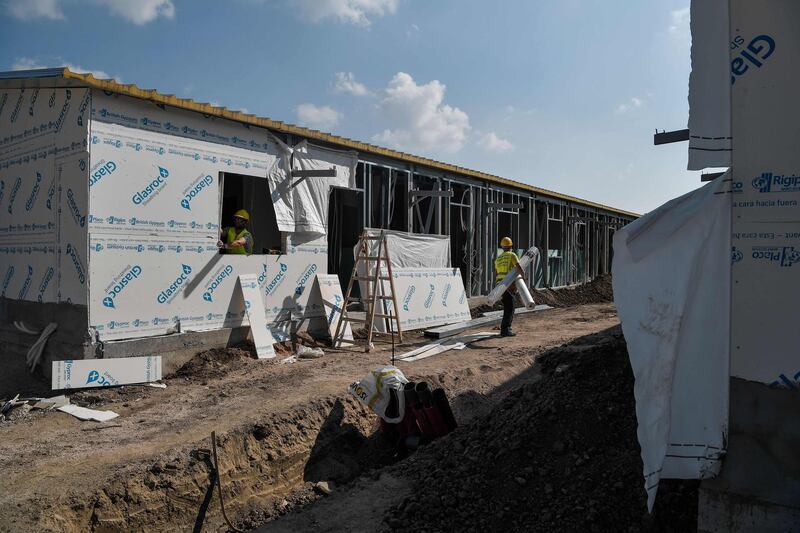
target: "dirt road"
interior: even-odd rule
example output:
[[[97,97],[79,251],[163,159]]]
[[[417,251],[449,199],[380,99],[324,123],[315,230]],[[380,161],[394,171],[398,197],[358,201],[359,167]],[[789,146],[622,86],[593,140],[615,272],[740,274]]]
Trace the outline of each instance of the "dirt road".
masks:
[[[69,531],[146,529],[151,530],[186,530],[204,522],[208,528],[222,523],[216,500],[210,501],[209,435],[213,429],[220,439],[221,468],[230,513],[251,525],[285,511],[312,481],[328,479],[344,482],[383,462],[380,451],[369,447],[375,418],[347,396],[346,386],[373,368],[389,362],[389,353],[327,352],[324,358],[287,364],[254,360],[245,350],[231,349],[205,353],[166,381],[168,388],[132,387],[72,393],[73,403],[115,411],[122,416],[104,425],[80,421],[66,414],[32,412],[0,426],[0,467],[4,486],[14,489],[0,492],[0,531],[43,530]],[[524,383],[537,380],[529,370],[534,359],[545,350],[618,323],[613,304],[595,304],[546,311],[519,316],[514,324],[520,335],[512,339],[490,339],[418,362],[397,364],[410,377],[432,381],[446,389],[461,424],[489,412],[498,398]],[[425,342],[418,333],[405,350]]]

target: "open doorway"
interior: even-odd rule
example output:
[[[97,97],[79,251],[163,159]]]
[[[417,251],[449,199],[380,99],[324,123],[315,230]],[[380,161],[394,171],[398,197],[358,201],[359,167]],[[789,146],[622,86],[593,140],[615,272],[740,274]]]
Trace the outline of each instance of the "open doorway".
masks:
[[[249,212],[250,218],[248,228],[253,236],[254,243],[253,254],[281,254],[281,237],[277,224],[274,208],[270,198],[269,186],[266,178],[230,173],[220,173],[221,219],[220,228],[232,227],[234,213],[240,209],[244,209]]]

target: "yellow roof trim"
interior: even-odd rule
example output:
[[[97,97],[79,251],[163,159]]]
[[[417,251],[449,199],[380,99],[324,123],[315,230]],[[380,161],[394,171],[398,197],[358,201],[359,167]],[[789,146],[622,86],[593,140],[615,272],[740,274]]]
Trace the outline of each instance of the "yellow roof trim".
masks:
[[[554,198],[608,211],[622,215],[636,217],[640,216],[639,214],[615,208],[587,200],[530,185],[498,176],[374,145],[295,125],[211,105],[160,93],[155,90],[142,89],[133,84],[122,84],[112,80],[99,79],[89,74],[77,73],[63,67],[62,76],[67,79],[78,80],[92,87],[179,108],[185,109],[278,131],[341,145],[359,151],[402,160],[409,163],[425,166],[448,172],[452,172],[549,196]]]

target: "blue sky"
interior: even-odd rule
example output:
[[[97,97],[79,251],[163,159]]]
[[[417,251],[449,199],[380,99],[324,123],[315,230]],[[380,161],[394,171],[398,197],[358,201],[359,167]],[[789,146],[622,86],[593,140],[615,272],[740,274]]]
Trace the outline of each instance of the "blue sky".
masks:
[[[484,171],[637,212],[645,212],[700,185],[699,172],[686,172],[687,144],[652,146],[654,129],[686,128],[689,56],[688,0],[503,0],[496,2],[463,0],[12,0],[0,3],[0,70],[67,65],[137,85],[307,126]]]

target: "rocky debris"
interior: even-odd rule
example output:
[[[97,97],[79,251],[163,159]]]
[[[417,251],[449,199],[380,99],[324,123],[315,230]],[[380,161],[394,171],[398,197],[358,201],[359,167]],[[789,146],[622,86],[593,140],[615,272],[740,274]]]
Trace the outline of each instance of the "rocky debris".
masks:
[[[390,529],[437,531],[692,531],[696,529],[697,482],[663,481],[653,516],[647,514],[639,446],[637,440],[632,375],[621,330],[617,327],[543,354],[539,360],[544,379],[514,390],[488,414],[421,450],[402,466],[414,484],[413,494],[392,509],[383,524]],[[574,346],[587,346],[593,348],[576,350]]]

